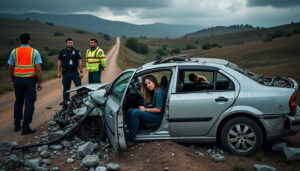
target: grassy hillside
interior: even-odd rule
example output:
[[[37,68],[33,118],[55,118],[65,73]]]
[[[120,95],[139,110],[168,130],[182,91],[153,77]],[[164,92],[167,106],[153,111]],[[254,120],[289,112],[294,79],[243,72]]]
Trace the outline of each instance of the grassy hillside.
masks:
[[[74,46],[78,48],[81,52],[84,58],[85,56],[85,52],[88,47],[89,49],[89,40],[92,38],[96,38],[100,43],[100,47],[104,49],[106,53],[114,43],[114,39],[108,41],[103,39],[103,34],[97,34],[82,30],[60,26],[54,25],[51,23],[46,23],[34,21],[29,21],[9,19],[0,18],[0,57],[1,61],[0,70],[0,94],[8,90],[11,90],[11,86],[8,79],[7,62],[10,53],[12,49],[20,45],[19,38],[19,34],[26,32],[32,35],[33,42],[32,46],[40,51],[49,61],[54,63],[54,67],[48,71],[44,71],[44,78],[48,79],[56,75],[56,71],[57,51],[64,47],[65,47],[65,39],[69,37],[73,38],[74,42]],[[49,53],[51,49],[53,52]]]
[[[161,57],[172,56],[171,50],[175,47],[181,49],[180,54],[185,54],[200,57],[222,58],[235,63],[256,73],[268,76],[284,76],[294,78],[300,85],[300,50],[299,46],[300,38],[300,34],[295,34],[273,38],[272,41],[264,41],[264,37],[271,33],[275,33],[278,30],[283,30],[287,33],[295,30],[300,29],[300,23],[296,23],[272,28],[236,33],[222,35],[210,37],[191,38],[169,39],[139,39],[139,42],[143,42],[149,45],[149,51],[148,55],[142,55],[132,52],[125,47],[126,49],[122,51],[129,51],[134,54],[130,56],[120,56],[123,61],[130,61],[130,57],[134,55],[134,60],[137,61],[135,66],[141,63],[145,63],[156,59],[158,49],[165,47],[167,55]],[[201,49],[203,42],[214,42],[222,46],[221,47],[217,47],[207,50]],[[189,49],[186,48],[188,44],[192,45],[194,47]],[[300,104],[300,98],[298,98],[298,104]],[[125,42],[126,38],[121,40]],[[236,43],[241,41],[243,43]],[[172,55],[178,55],[177,53]]]

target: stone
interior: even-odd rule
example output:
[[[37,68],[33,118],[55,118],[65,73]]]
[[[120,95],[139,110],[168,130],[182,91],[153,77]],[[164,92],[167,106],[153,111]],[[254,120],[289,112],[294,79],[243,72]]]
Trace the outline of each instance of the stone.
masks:
[[[226,160],[225,157],[218,153],[217,154],[213,154],[211,157],[213,158],[213,161],[218,162],[225,161]]]
[[[169,171],[169,169],[170,168],[166,167],[165,166],[164,171]]]
[[[56,121],[49,121],[48,124],[50,126],[55,126],[56,125]]]
[[[65,140],[61,142],[61,145],[65,148],[70,148],[72,145],[70,141],[65,141]]]
[[[50,141],[51,141],[58,138],[64,134],[58,131],[54,132],[56,133],[50,133],[48,139]]]
[[[43,141],[48,141],[49,137],[48,133],[44,133],[40,136],[40,140]]]
[[[285,155],[288,160],[300,160],[300,148],[289,147],[285,147],[283,151]]]
[[[119,164],[112,163],[108,163],[110,164],[107,164],[106,168],[109,170],[120,170],[120,168]]]
[[[46,150],[44,150],[38,155],[43,158],[47,158],[50,157],[50,152]]]
[[[276,171],[276,168],[266,165],[262,164],[254,164],[254,166],[252,167],[254,167],[256,171]]]
[[[96,170],[92,167],[88,170],[90,171],[94,171]]]
[[[110,162],[110,158],[108,154],[104,154],[103,158],[107,161]]]
[[[13,142],[12,143],[12,147],[15,148],[19,146],[17,142],[15,141]]]
[[[98,164],[100,161],[99,157],[96,155],[87,155],[83,158],[82,162],[83,166],[88,167],[92,167],[98,165]]]
[[[194,153],[198,154],[203,157],[205,155],[201,152],[196,152]]]
[[[26,159],[24,160],[28,160],[32,157],[30,155],[26,155],[22,158]]]
[[[42,159],[40,158],[34,158],[36,159],[31,159],[26,161],[25,164],[26,167],[35,168],[35,167],[39,167],[42,163]]]
[[[47,159],[43,159],[42,163],[48,165],[50,165],[52,163],[51,160]]]
[[[82,141],[78,136],[74,136],[74,139],[73,140],[77,143],[81,142]]]
[[[10,148],[10,144],[7,142],[1,142],[0,144],[0,148]]]
[[[52,145],[51,144],[50,149],[57,150],[61,150],[62,149],[62,145],[58,144],[59,145]]]
[[[33,168],[25,167],[24,166],[24,171],[34,171]]]
[[[50,170],[55,171],[59,171],[59,168],[58,167],[54,167]]]
[[[272,147],[272,150],[277,151],[283,151],[285,147],[286,148],[287,147],[287,143],[283,142],[279,142],[281,143],[274,144]]]
[[[10,156],[6,158],[4,162],[5,166],[6,169],[9,170],[14,170],[20,166],[21,162],[16,155],[10,155]]]
[[[74,159],[72,158],[68,158],[67,161],[67,163],[73,163],[74,161]]]
[[[92,142],[86,142],[86,143],[78,147],[78,152],[79,156],[84,157],[84,156],[92,154],[93,150],[94,152],[95,146]]]
[[[99,167],[96,167],[96,171],[107,171],[106,167],[101,166],[97,166]]]
[[[34,167],[34,171],[48,171],[48,169],[44,167],[36,166],[38,167]]]
[[[50,149],[49,148],[49,146],[48,145],[44,145],[40,147],[36,150],[39,152],[43,152],[42,151]]]

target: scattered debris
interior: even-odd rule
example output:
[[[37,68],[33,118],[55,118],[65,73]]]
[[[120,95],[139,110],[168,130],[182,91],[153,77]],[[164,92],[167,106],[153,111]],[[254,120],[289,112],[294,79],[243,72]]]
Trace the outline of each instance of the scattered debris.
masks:
[[[252,167],[254,167],[256,171],[276,171],[276,168],[266,165],[258,164],[254,164],[254,166]]]
[[[300,148],[289,147],[285,147],[283,151],[285,155],[288,160],[300,160]]]

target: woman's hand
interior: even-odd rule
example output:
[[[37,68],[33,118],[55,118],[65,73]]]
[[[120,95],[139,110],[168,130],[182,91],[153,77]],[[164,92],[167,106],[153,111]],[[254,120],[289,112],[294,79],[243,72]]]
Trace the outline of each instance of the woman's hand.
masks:
[[[142,111],[146,111],[146,108],[143,106],[139,106],[138,109]]]

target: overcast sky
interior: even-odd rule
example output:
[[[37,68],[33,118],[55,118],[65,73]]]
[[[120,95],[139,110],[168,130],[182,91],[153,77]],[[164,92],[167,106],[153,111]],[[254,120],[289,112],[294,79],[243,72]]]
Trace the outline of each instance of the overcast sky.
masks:
[[[200,25],[206,27],[217,26],[224,25],[224,26],[236,24],[250,24],[254,26],[265,26],[263,27],[275,26],[300,21],[300,0],[46,0],[0,0],[0,13],[16,13],[37,12],[44,13],[67,14],[90,14],[105,19],[117,21],[122,21],[137,24],[148,24],[160,22],[160,23],[179,24]]]

